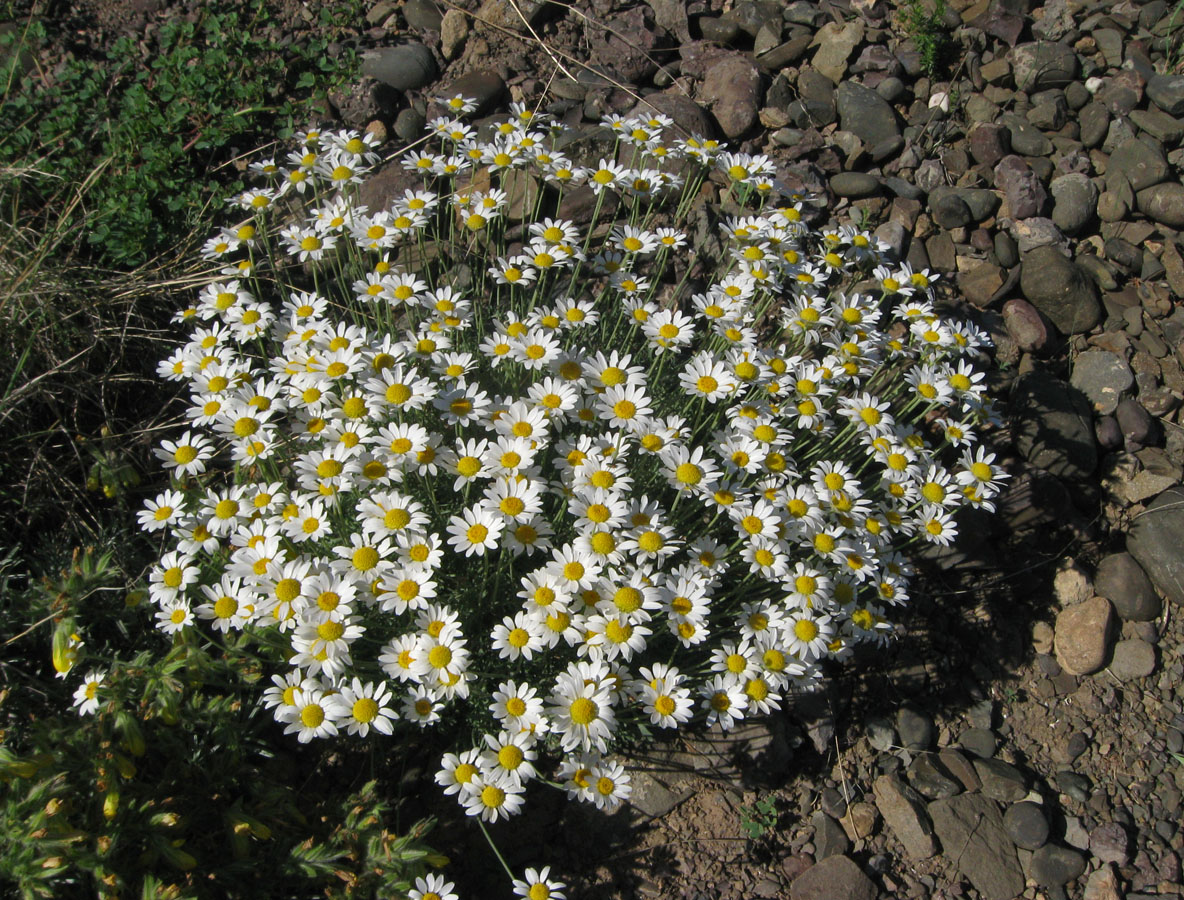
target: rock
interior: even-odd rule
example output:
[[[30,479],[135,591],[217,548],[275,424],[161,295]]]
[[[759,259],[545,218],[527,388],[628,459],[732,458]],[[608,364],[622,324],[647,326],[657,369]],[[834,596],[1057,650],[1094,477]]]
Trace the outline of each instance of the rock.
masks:
[[[1111,155],[1107,168],[1107,177],[1114,173],[1121,173],[1136,192],[1160,183],[1166,179],[1169,171],[1168,163],[1160,147],[1151,141],[1133,138],[1122,143]]]
[[[1093,217],[1099,194],[1097,187],[1083,174],[1068,174],[1054,179],[1051,183],[1050,190],[1055,202],[1052,214],[1052,219],[1059,229],[1066,234],[1072,235],[1084,228]]]
[[[971,882],[985,900],[1011,900],[1024,891],[1025,880],[1013,845],[1007,836],[998,807],[993,801],[979,794],[964,794],[930,803],[928,809],[937,836],[946,855]]]
[[[1041,806],[1031,802],[1018,802],[1009,807],[1003,817],[1003,823],[1009,837],[1021,848],[1031,851],[1038,849],[1046,843],[1049,835],[1049,823]]]
[[[703,40],[727,45],[736,40],[740,33],[740,27],[734,20],[707,16],[702,16],[697,20],[701,36]]]
[[[1154,672],[1156,663],[1155,647],[1139,639],[1129,639],[1118,642],[1115,646],[1108,671],[1121,681],[1126,682],[1146,677]]]
[[[1011,133],[1005,126],[994,123],[981,122],[972,127],[968,136],[970,152],[976,161],[985,166],[992,167],[1011,152]]]
[[[1087,396],[1096,412],[1107,416],[1116,410],[1123,393],[1134,385],[1134,377],[1127,363],[1117,354],[1102,350],[1087,350],[1074,360],[1070,383]]]
[[[746,132],[756,123],[760,100],[760,70],[747,59],[738,55],[729,55],[713,65],[707,73],[701,88],[700,98],[709,105],[726,137],[736,138]]]
[[[973,727],[963,732],[959,737],[958,742],[961,748],[981,759],[992,757],[998,745],[998,738],[989,728]],[[981,787],[981,777],[979,781]]]
[[[904,749],[915,752],[927,750],[932,743],[934,731],[934,724],[932,718],[924,712],[909,706],[903,706],[896,713],[896,729],[899,736],[901,745]]]
[[[1127,397],[1119,402],[1115,415],[1129,449],[1133,451],[1154,442],[1157,431],[1155,421],[1147,410],[1135,398]]]
[[[1123,900],[1118,878],[1112,866],[1107,864],[1091,873],[1083,890],[1082,900]]]
[[[894,774],[878,776],[873,786],[876,805],[885,822],[904,846],[907,855],[915,859],[923,859],[934,855],[938,849],[933,836],[932,824],[921,796]]]
[[[839,820],[842,827],[852,841],[864,840],[874,833],[879,822],[879,814],[877,809],[873,804],[866,802],[851,803],[846,813]]]
[[[395,135],[406,144],[410,144],[422,139],[426,125],[426,118],[411,106],[400,111],[395,121],[393,128]]]
[[[1017,802],[1027,795],[1027,780],[1021,771],[1007,762],[994,758],[974,759],[973,764],[982,784],[981,793],[986,796],[1004,803]]]
[[[854,861],[845,856],[840,855],[823,859],[801,873],[791,884],[791,900],[874,900],[879,895],[875,885]]]
[[[1147,575],[1131,555],[1125,552],[1109,555],[1099,563],[1095,577],[1095,589],[1099,595],[1109,599],[1119,617],[1125,621],[1152,621],[1160,616],[1162,604]]]
[[[660,29],[654,28],[653,14],[648,6],[635,6],[628,9],[605,16],[601,19],[602,27],[588,30],[588,45],[595,61],[617,73],[621,80],[630,83],[637,83],[651,78],[658,68],[654,53],[658,46]]]
[[[1097,102],[1091,102],[1079,111],[1079,137],[1085,148],[1092,149],[1101,146],[1108,133],[1110,121],[1110,112],[1104,104]]]
[[[1059,887],[1077,878],[1085,872],[1085,857],[1076,850],[1052,844],[1046,844],[1033,854],[1030,866],[1031,877],[1040,885],[1047,888]]]
[[[1145,511],[1134,520],[1127,537],[1127,551],[1135,558],[1157,588],[1170,600],[1176,603],[1184,603],[1184,555],[1179,551],[1184,545],[1184,488],[1175,487],[1163,492],[1150,503]]]
[[[1044,246],[1029,251],[1021,262],[1021,288],[1026,299],[1041,312],[1065,335],[1089,331],[1100,320],[1102,311],[1096,285],[1088,275],[1068,259],[1056,247]]]
[[[412,42],[398,46],[377,49],[363,53],[362,74],[373,78],[382,83],[401,91],[415,90],[428,84],[436,78],[438,71],[435,59],[430,50],[422,44]]]
[[[441,52],[446,60],[454,60],[460,53],[469,33],[468,17],[458,9],[451,9],[444,14],[441,24],[440,36],[441,40]]]
[[[1028,121],[1038,128],[1045,131],[1058,131],[1063,127],[1068,117],[1068,107],[1062,95],[1033,106],[1026,114]]]
[[[391,87],[367,76],[363,76],[356,82],[345,85],[330,92],[328,99],[343,122],[353,128],[362,128],[372,121],[379,120],[390,122],[399,106],[399,94]],[[423,135],[422,126],[414,139],[420,139]]]
[[[1092,33],[1094,39],[1105,58],[1108,66],[1115,68],[1121,67],[1123,60],[1123,36],[1121,32],[1111,28],[1097,28]]]
[[[1001,266],[1009,269],[1019,264],[1020,258],[1017,244],[1006,232],[1000,231],[994,235],[994,251]]]
[[[1108,600],[1102,597],[1097,597],[1067,608],[1058,613],[1055,626],[1054,647],[1057,661],[1065,671],[1075,675],[1088,675],[1101,669],[1104,665],[1108,654],[1112,627],[1112,608]]]
[[[865,29],[864,23],[859,19],[842,25],[832,22],[827,23],[816,33],[812,46],[819,46],[812,60],[813,68],[830,78],[836,84],[840,84],[847,69],[847,62],[855,48],[862,43]]]
[[[1020,90],[1031,93],[1049,88],[1067,85],[1077,77],[1079,66],[1076,54],[1073,49],[1063,44],[1044,41],[1015,45],[1010,56],[1016,87]]]
[[[443,11],[431,0],[408,0],[403,6],[403,13],[408,25],[413,28],[424,31],[441,31]]]
[[[1130,119],[1139,129],[1165,144],[1176,144],[1184,135],[1184,122],[1159,110],[1133,110],[1130,114]]]
[[[1038,311],[1024,299],[1014,298],[1004,304],[1002,314],[1005,326],[1009,334],[1021,351],[1032,352],[1041,350],[1047,343],[1049,335],[1048,329]]]
[[[1008,128],[1011,138],[1012,151],[1017,154],[1030,157],[1044,157],[1052,153],[1054,149],[1051,141],[1038,129],[1025,119],[1015,114],[1009,114],[1001,117],[1000,122]]]
[[[948,230],[962,227],[971,223],[973,219],[970,209],[955,188],[939,188],[931,192],[929,199],[930,215],[939,227]]]
[[[1116,192],[1105,191],[1100,194],[1097,206],[1098,217],[1104,222],[1112,223],[1124,220],[1130,212],[1129,204]]]
[[[822,811],[818,811],[811,817],[811,823],[814,829],[814,841],[816,848],[815,856],[819,860],[845,854],[850,849],[850,841],[841,826],[832,818]]]
[[[1062,770],[1056,774],[1055,782],[1058,790],[1077,802],[1084,804],[1089,802],[1092,794],[1092,786],[1088,778],[1070,770]],[[1088,836],[1083,835],[1084,841],[1080,843],[1070,840],[1074,846],[1083,847],[1088,847]],[[1066,820],[1066,837],[1068,840],[1069,830],[1069,824]],[[1078,821],[1077,828],[1081,827]]]
[[[659,818],[670,812],[693,793],[690,787],[674,782],[669,783],[642,769],[635,769],[632,773],[632,792],[629,802],[633,809],[650,818]]]
[[[841,128],[856,134],[869,146],[874,146],[900,135],[900,125],[896,114],[891,105],[874,91],[852,81],[843,81],[835,92],[835,101]]]
[[[952,748],[943,748],[938,755],[938,759],[945,767],[961,784],[966,791],[974,792],[981,788],[981,782],[970,761],[959,750]]]
[[[448,97],[459,95],[475,100],[478,105],[474,115],[479,116],[485,115],[492,111],[501,100],[506,92],[506,85],[503,79],[495,72],[487,70],[477,70],[451,82],[448,87],[440,92],[439,96]]]
[[[674,120],[675,124],[687,134],[710,138],[716,135],[717,131],[711,118],[699,105],[689,98],[676,91],[647,94],[634,108],[633,113],[651,114],[657,112],[667,115]]]
[[[897,749],[897,736],[895,728],[888,716],[870,715],[865,722],[865,729],[868,740],[872,747],[881,752],[887,752]]]
[[[960,782],[948,771],[935,754],[927,753],[919,753],[907,769],[909,784],[922,796],[931,800],[954,796],[962,792],[963,788]]]
[[[1113,863],[1120,866],[1126,865],[1130,859],[1130,839],[1125,829],[1117,823],[1111,822],[1098,825],[1090,834],[1089,843],[1090,854],[1104,863]]]
[[[1016,240],[1020,253],[1023,254],[1039,247],[1055,246],[1063,249],[1067,248],[1067,240],[1050,218],[1034,217],[1029,219],[1011,223],[1009,230],[1012,237]]]
[[[979,308],[984,308],[989,305],[1005,282],[1005,273],[1000,267],[989,263],[984,263],[974,268],[958,274],[957,284],[969,303]]]
[[[1018,420],[1015,437],[1016,446],[1028,461],[1056,476],[1070,480],[1085,480],[1093,473],[1097,460],[1091,424],[1092,416],[1087,400],[1063,382],[1048,374],[1036,371],[1020,376],[1013,389],[1013,408]]]
[[[475,16],[478,20],[496,28],[505,29],[519,33],[525,33],[539,23],[546,11],[547,4],[540,0],[484,0]]]
[[[1184,115],[1184,74],[1169,75],[1161,74],[1155,74],[1148,80],[1145,89],[1146,96],[1160,109],[1171,116],[1179,116]]]
[[[1176,228],[1184,228],[1184,186],[1177,182],[1164,182],[1139,191],[1136,196],[1138,210],[1157,222]]]
[[[994,168],[994,180],[996,188],[1004,193],[1004,215],[1011,219],[1026,219],[1041,215],[1047,203],[1048,197],[1042,183],[1023,158],[1012,155],[1003,158]]]
[[[881,185],[879,179],[872,175],[859,172],[841,172],[831,177],[828,183],[830,188],[836,196],[855,199],[878,195],[881,191]]]

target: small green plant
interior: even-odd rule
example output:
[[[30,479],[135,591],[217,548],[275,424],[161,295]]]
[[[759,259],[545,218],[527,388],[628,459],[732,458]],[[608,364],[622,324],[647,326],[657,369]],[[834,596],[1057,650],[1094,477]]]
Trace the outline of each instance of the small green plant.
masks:
[[[954,47],[954,43],[944,22],[946,7],[945,0],[908,0],[900,11],[900,23],[905,33],[913,40],[920,55],[922,68],[926,75],[932,79],[948,65]]]
[[[750,840],[756,841],[765,837],[777,827],[779,816],[777,809],[776,798],[772,796],[766,796],[757,800],[754,804],[741,806],[741,826]]]

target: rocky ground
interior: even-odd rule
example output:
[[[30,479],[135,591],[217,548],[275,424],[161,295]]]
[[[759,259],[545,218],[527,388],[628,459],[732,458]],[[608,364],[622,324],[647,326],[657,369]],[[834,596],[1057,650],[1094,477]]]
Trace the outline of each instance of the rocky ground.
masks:
[[[910,37],[906,10],[880,0],[584,2],[380,0],[357,26],[367,77],[331,98],[334,117],[386,136],[388,152],[419,136],[433,96],[465,92],[493,112],[514,99],[536,102],[576,127],[647,101],[685,127],[774,158],[782,183],[824,199],[822,220],[869,222],[907,261],[945,273],[950,302],[963,303],[996,339],[994,387],[1011,418],[998,446],[1014,476],[997,517],[963,521],[964,541],[931,559],[899,638],[888,652],[854,662],[820,694],[798,699],[784,716],[727,735],[704,735],[637,754],[634,803],[614,816],[555,808],[493,831],[523,865],[549,861],[571,884],[570,897],[788,898],[1144,898],[1181,896],[1184,693],[1179,604],[1184,601],[1184,306],[1183,74],[1184,13],[1162,0],[1083,3],[1072,0],[953,0]],[[475,843],[459,876],[467,896],[481,896],[483,844]],[[935,42],[949,51],[940,69],[924,70]],[[169,7],[139,4],[139,19],[168,16]],[[291,6],[294,40],[310,20]]]

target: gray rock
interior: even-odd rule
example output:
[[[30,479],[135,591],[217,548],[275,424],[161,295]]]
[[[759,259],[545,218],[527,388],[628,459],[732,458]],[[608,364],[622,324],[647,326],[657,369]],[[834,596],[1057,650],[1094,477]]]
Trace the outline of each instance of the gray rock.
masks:
[[[919,753],[908,767],[907,773],[910,785],[923,797],[932,800],[954,796],[962,792],[963,786],[944,766],[937,755],[930,753]]]
[[[964,794],[954,797],[935,801],[927,806],[935,832],[948,857],[971,882],[985,900],[1011,900],[1024,891],[1025,881],[1014,847],[1003,826],[1002,817],[995,802],[979,794]]]
[[[506,85],[503,79],[495,72],[488,70],[477,70],[451,82],[447,88],[441,92],[440,96],[451,97],[459,94],[477,101],[477,108],[474,115],[480,116],[485,115],[492,111],[502,99],[506,91]]]
[[[1046,843],[1049,835],[1049,823],[1041,806],[1031,802],[1019,802],[1010,806],[1004,815],[1003,823],[1009,837],[1021,848],[1031,851],[1038,849]]]
[[[711,117],[694,101],[677,91],[648,94],[634,106],[634,113],[649,114],[660,112],[672,118],[677,126],[687,134],[713,137],[717,132]]]
[[[954,748],[947,747],[942,749],[938,754],[938,758],[941,763],[961,784],[966,791],[975,792],[981,788],[981,782],[971,763],[964,754]]]
[[[458,9],[451,9],[443,15],[440,32],[441,42],[441,54],[448,60],[453,60],[459,55],[469,34],[469,28],[468,17]]]
[[[1135,192],[1163,182],[1168,175],[1169,167],[1161,148],[1151,139],[1143,139],[1133,138],[1122,143],[1111,155],[1107,170],[1108,176],[1112,171],[1123,174]]]
[[[419,30],[440,32],[443,12],[432,0],[408,0],[403,6],[404,16],[409,26]]]
[[[1119,402],[1115,415],[1129,449],[1134,451],[1153,442],[1156,434],[1155,421],[1145,407],[1136,399],[1127,397]]]
[[[1105,191],[1100,194],[1097,206],[1098,217],[1104,222],[1112,223],[1124,220],[1129,214],[1130,208],[1126,201],[1117,193],[1109,191]]]
[[[1036,247],[1025,255],[1021,264],[1021,288],[1026,299],[1046,316],[1065,335],[1089,331],[1100,320],[1102,311],[1096,284],[1083,270],[1065,257],[1055,246]]]
[[[1138,210],[1157,222],[1176,228],[1184,228],[1184,186],[1177,182],[1164,182],[1140,191],[1136,195]]]
[[[992,167],[1011,152],[1011,133],[1005,126],[997,123],[981,122],[972,127],[968,136],[970,152],[976,161],[986,166]]]
[[[756,123],[761,97],[760,70],[746,58],[738,55],[731,55],[716,63],[709,69],[701,87],[700,97],[709,104],[725,136],[731,138],[738,138]]]
[[[1068,118],[1068,107],[1063,95],[1045,101],[1034,106],[1027,112],[1026,116],[1029,122],[1041,130],[1050,131],[1057,131],[1064,126]]]
[[[1118,823],[1111,822],[1100,824],[1090,832],[1089,847],[1091,855],[1105,863],[1113,863],[1120,866],[1126,865],[1130,859],[1130,839],[1125,829]]]
[[[1092,404],[1094,411],[1102,415],[1109,415],[1115,411],[1123,394],[1134,385],[1134,376],[1125,360],[1116,354],[1102,350],[1089,350],[1078,355],[1074,361],[1070,381],[1071,385],[1084,393]]]
[[[1019,90],[1031,92],[1067,85],[1077,77],[1079,66],[1076,54],[1071,47],[1048,40],[1016,45],[1011,52],[1011,63],[1016,85]]]
[[[1097,462],[1092,426],[1092,414],[1087,400],[1063,382],[1046,373],[1035,371],[1020,376],[1013,389],[1013,408],[1018,420],[1015,437],[1016,446],[1029,462],[1061,478],[1072,480],[1085,480],[1093,473]]]
[[[1033,854],[1030,866],[1031,877],[1040,885],[1047,888],[1058,888],[1079,877],[1085,871],[1086,861],[1083,855],[1076,850],[1052,844],[1046,844]]]
[[[934,729],[933,719],[926,712],[907,706],[903,706],[896,713],[896,729],[903,748],[915,752],[927,750],[933,741]]]
[[[476,14],[477,19],[494,27],[524,34],[539,23],[546,11],[547,4],[541,0],[484,0]]]
[[[998,746],[998,739],[996,734],[988,728],[980,727],[972,727],[964,731],[959,737],[958,743],[962,748],[980,759],[991,758]]]
[[[1021,351],[1028,352],[1039,351],[1048,343],[1049,331],[1038,311],[1024,299],[1014,298],[1005,303],[1002,310],[1004,324],[1009,334]]]
[[[825,75],[838,85],[847,71],[847,62],[855,48],[862,43],[865,29],[864,23],[859,19],[842,25],[832,22],[826,24],[817,32],[813,43],[819,47],[812,60],[813,67]]]
[[[811,817],[811,823],[814,829],[814,841],[816,848],[815,857],[820,860],[845,854],[850,849],[850,841],[842,827],[832,818],[824,812],[818,811]]]
[[[997,260],[1002,267],[1009,268],[1016,266],[1020,260],[1018,248],[1014,239],[1004,231],[997,231],[994,237],[993,245]]]
[[[1146,96],[1159,108],[1170,115],[1175,116],[1184,115],[1184,75],[1179,74],[1175,75],[1158,74],[1152,76],[1148,81],[1145,88]]]
[[[409,43],[398,46],[377,49],[363,54],[362,73],[400,91],[408,91],[418,89],[432,82],[438,74],[435,58],[427,47],[418,43]]]
[[[897,775],[889,774],[878,777],[873,785],[875,801],[882,817],[892,831],[904,846],[907,855],[915,859],[923,859],[934,855],[938,849],[934,839],[932,823],[921,795],[904,783]]]
[[[830,178],[828,183],[830,188],[836,196],[855,199],[878,195],[881,191],[881,183],[874,175],[860,172],[840,172]]]
[[[1040,247],[1054,246],[1067,250],[1068,241],[1050,218],[1034,217],[1026,220],[1012,222],[1009,228],[1009,232],[1016,241],[1021,255]]]
[[[1176,144],[1184,135],[1184,122],[1159,110],[1133,110],[1130,114],[1130,119],[1139,129],[1165,144]]]
[[[872,747],[881,752],[888,752],[896,749],[898,745],[898,737],[894,726],[888,716],[876,715],[870,715],[865,722],[865,730],[868,740]]]
[[[962,227],[971,223],[973,219],[970,209],[955,188],[939,188],[931,192],[929,197],[930,213],[932,218],[937,225],[947,230]]]
[[[1136,518],[1128,533],[1127,551],[1135,558],[1157,588],[1170,600],[1176,603],[1184,603],[1184,555],[1179,551],[1184,545],[1184,488],[1174,487],[1165,491],[1149,504],[1144,512]]]
[[[897,115],[890,104],[874,91],[852,81],[843,81],[835,92],[835,100],[841,128],[856,134],[870,147],[900,136],[900,127]]]
[[[1108,66],[1115,68],[1121,67],[1123,60],[1123,36],[1121,32],[1111,28],[1099,28],[1092,32],[1095,41],[1105,57]]]
[[[1088,675],[1101,669],[1105,665],[1109,652],[1113,625],[1112,608],[1108,600],[1102,597],[1094,597],[1089,600],[1070,606],[1059,613],[1056,620],[1054,636],[1054,648],[1057,660],[1064,670],[1075,675]]]
[[[653,818],[659,818],[670,812],[694,792],[689,785],[665,781],[645,770],[635,769],[632,773],[632,793],[630,799],[631,806],[643,815]]]
[[[1067,174],[1054,179],[1049,187],[1054,200],[1052,219],[1059,229],[1066,234],[1073,235],[1086,226],[1093,217],[1099,194],[1097,187],[1083,174]]]
[[[426,124],[426,118],[414,108],[408,107],[399,112],[394,124],[394,134],[403,141],[409,144],[418,140],[423,137]]]
[[[1094,582],[1096,593],[1110,600],[1120,618],[1126,621],[1152,621],[1161,615],[1162,602],[1156,593],[1147,575],[1131,555],[1125,552],[1109,555],[1099,563]]]
[[[708,16],[704,16],[697,19],[702,39],[708,41],[724,44],[731,44],[739,35],[741,30],[739,24],[733,20]]]
[[[1091,102],[1081,109],[1078,114],[1079,120],[1079,134],[1081,142],[1088,149],[1098,148],[1107,136],[1110,122],[1110,113],[1103,103]]]
[[[1004,215],[1008,218],[1018,220],[1026,219],[1042,215],[1048,200],[1048,196],[1039,178],[1022,157],[1011,154],[999,161],[994,168],[994,180],[996,188],[1004,193]]]
[[[1017,154],[1032,157],[1042,157],[1047,156],[1053,152],[1054,148],[1050,139],[1023,117],[1013,114],[1008,114],[1000,117],[1000,122],[1008,128],[1011,136],[1012,151]]]
[[[840,855],[823,859],[801,873],[791,884],[791,895],[794,900],[874,900],[879,895],[875,885],[855,862],[845,856]]]
[[[1116,642],[1108,671],[1121,681],[1126,682],[1149,676],[1154,672],[1156,663],[1156,652],[1154,646],[1136,638]]]
[[[998,759],[988,758],[975,760],[973,764],[982,784],[981,791],[983,795],[1005,803],[1017,802],[1027,795],[1027,779],[1017,767]]]
[[[1118,877],[1112,866],[1107,864],[1091,873],[1086,882],[1082,896],[1082,900],[1124,900]]]

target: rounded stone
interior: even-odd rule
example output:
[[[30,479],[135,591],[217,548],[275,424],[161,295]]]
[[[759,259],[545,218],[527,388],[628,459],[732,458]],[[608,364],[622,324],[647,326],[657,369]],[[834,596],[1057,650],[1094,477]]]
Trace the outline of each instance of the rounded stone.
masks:
[[[1184,228],[1184,186],[1177,182],[1164,182],[1139,191],[1136,195],[1138,209],[1156,222],[1176,228]]]
[[[1066,335],[1090,331],[1098,322],[1103,314],[1096,285],[1087,273],[1064,256],[1057,247],[1049,245],[1034,248],[1025,255],[1021,264],[1021,288],[1026,299],[1049,318],[1059,331]]]
[[[1101,824],[1094,828],[1089,837],[1089,850],[1093,856],[1105,863],[1113,863],[1120,866],[1126,865],[1130,859],[1130,842],[1129,837],[1125,829],[1117,823],[1112,822]]]
[[[1017,846],[1033,852],[1046,844],[1049,833],[1049,824],[1042,808],[1037,804],[1025,801],[1011,805],[1004,815],[1003,822],[1008,835]]]
[[[1085,872],[1086,860],[1081,853],[1072,849],[1052,844],[1046,844],[1034,852],[1031,860],[1030,875],[1040,885],[1047,888],[1060,887],[1077,878]]]
[[[1154,673],[1156,662],[1156,648],[1142,640],[1135,638],[1118,642],[1114,647],[1113,656],[1108,669],[1115,677],[1124,682],[1146,677]]]
[[[394,47],[382,48],[363,54],[362,73],[400,91],[415,90],[428,84],[436,78],[438,71],[434,56],[425,45],[417,43],[409,43]]]
[[[962,748],[980,758],[990,758],[994,753],[998,744],[997,737],[990,729],[982,728],[970,728],[963,732],[959,738],[959,743]]]
[[[413,108],[406,108],[399,113],[394,124],[394,134],[405,142],[410,143],[418,140],[423,136],[426,123],[425,117]]]
[[[1162,610],[1162,603],[1149,578],[1135,559],[1126,552],[1109,555],[1099,563],[1095,577],[1095,589],[1099,595],[1110,600],[1120,618],[1127,621],[1151,621],[1159,617]]]
[[[1109,601],[1103,597],[1094,597],[1089,600],[1070,606],[1057,615],[1054,634],[1054,647],[1057,660],[1064,670],[1075,675],[1088,675],[1101,669],[1105,663],[1111,638],[1112,608]]]
[[[914,752],[928,750],[933,740],[934,732],[934,724],[932,718],[925,713],[911,707],[906,706],[898,710],[896,717],[896,725],[902,746],[906,749]]]
[[[878,195],[881,190],[881,184],[875,176],[866,173],[854,172],[842,172],[830,177],[829,186],[836,196],[841,197],[855,199]]]

